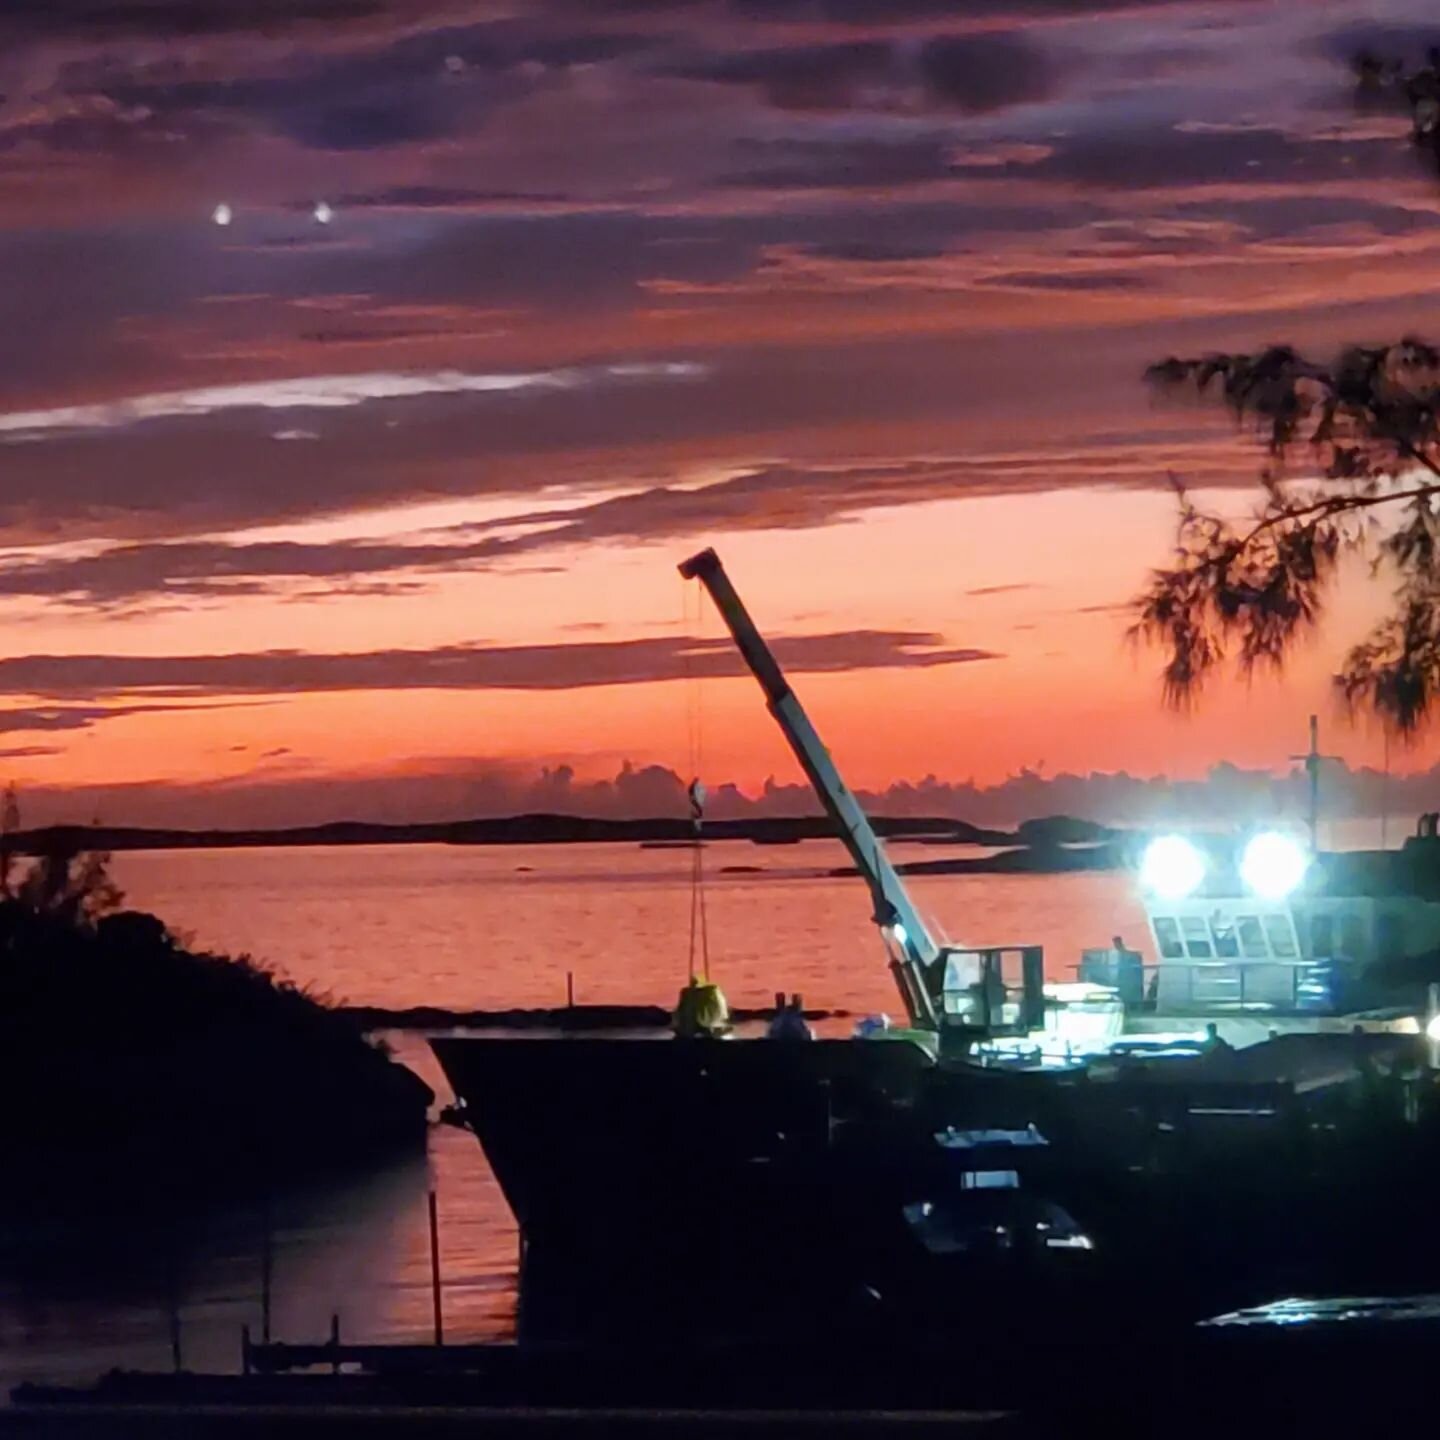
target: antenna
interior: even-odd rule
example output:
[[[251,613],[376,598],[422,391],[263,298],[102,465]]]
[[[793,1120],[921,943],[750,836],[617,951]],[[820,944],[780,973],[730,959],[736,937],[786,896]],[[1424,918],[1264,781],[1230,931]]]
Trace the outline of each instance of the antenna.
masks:
[[[1319,785],[1321,761],[1340,758],[1321,754],[1318,747],[1318,717],[1313,714],[1309,718],[1310,746],[1307,753],[1288,757],[1293,761],[1302,761],[1308,774],[1310,794],[1308,823],[1313,853],[1319,853]]]
[[[1384,729],[1383,768],[1381,791],[1381,850],[1388,849],[1388,813],[1390,766],[1390,741],[1389,726]]]

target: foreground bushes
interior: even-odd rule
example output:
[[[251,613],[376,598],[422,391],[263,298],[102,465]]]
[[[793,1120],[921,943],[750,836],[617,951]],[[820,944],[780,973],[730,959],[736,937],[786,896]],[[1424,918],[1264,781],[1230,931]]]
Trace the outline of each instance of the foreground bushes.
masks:
[[[162,1189],[179,1195],[266,1189],[326,1168],[370,1162],[403,1145],[423,1145],[430,1089],[361,1033],[354,1021],[246,960],[187,950],[155,916],[133,911],[103,912],[115,899],[101,866],[79,856],[64,863],[66,883],[16,885],[0,897],[0,1154],[9,1177],[0,1205],[107,1202],[120,1191]]]

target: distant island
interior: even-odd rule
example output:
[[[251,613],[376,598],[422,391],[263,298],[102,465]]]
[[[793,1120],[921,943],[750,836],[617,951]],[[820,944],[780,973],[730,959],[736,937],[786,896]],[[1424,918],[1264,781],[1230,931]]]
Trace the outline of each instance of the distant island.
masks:
[[[902,875],[1008,874],[1052,874],[1119,869],[1128,862],[1133,843],[1133,834],[1065,815],[1027,821],[1000,841],[979,843],[1002,847],[980,856],[948,856],[932,860],[898,862],[896,868]],[[853,876],[859,872],[848,866],[830,870],[832,876]]]
[[[689,819],[665,817],[616,819],[539,813],[505,817],[408,824],[339,821],[311,826],[273,829],[183,829],[97,825],[64,825],[16,831],[7,841],[16,853],[32,854],[183,849],[408,844],[503,845],[602,843],[664,844],[691,841],[695,835]],[[1011,832],[982,827],[948,817],[897,817],[880,815],[871,820],[882,837],[937,845],[958,845],[1054,852],[1070,846],[1110,844],[1122,833],[1088,821],[1062,816],[1027,821]],[[834,827],[825,815],[706,820],[702,832],[706,841],[746,841],[759,845],[788,845],[811,839],[834,838]],[[947,865],[955,862],[937,861],[919,865]]]

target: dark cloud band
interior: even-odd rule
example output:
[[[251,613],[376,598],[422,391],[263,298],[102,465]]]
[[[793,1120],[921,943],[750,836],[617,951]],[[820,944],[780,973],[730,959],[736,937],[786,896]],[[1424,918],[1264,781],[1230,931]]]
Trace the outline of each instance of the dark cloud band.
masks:
[[[180,656],[34,655],[0,658],[0,694],[82,699],[149,694],[168,698],[377,690],[563,690],[745,673],[744,664],[727,639],[659,638],[596,643],[516,646],[449,646],[426,650],[389,650],[355,653],[269,652]],[[773,646],[782,663],[798,673],[827,673],[880,668],[929,668],[999,658],[993,651],[947,646],[940,635],[918,632],[856,630],[777,639]]]

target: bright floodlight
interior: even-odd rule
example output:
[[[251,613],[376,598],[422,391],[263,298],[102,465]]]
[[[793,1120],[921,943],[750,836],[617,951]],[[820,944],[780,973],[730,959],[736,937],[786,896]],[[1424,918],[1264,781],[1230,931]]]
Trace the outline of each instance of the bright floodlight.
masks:
[[[1434,1042],[1440,1043],[1440,1013],[1429,1019],[1425,1027],[1425,1033],[1428,1039]]]
[[[908,934],[903,924],[896,922],[892,927],[892,934],[898,944],[902,946],[906,945],[908,940]]]
[[[316,222],[322,224],[329,224],[334,214],[332,207],[321,199],[313,208],[313,217]]]
[[[233,215],[231,206],[225,203],[219,203],[212,212],[212,219],[215,224],[222,227],[230,225]]]
[[[1141,884],[1164,900],[1177,900],[1186,897],[1200,886],[1206,869],[1204,857],[1196,846],[1181,836],[1171,835],[1157,838],[1148,846],[1143,856],[1140,871]]]
[[[1295,840],[1274,831],[1257,835],[1247,844],[1241,860],[1241,877],[1248,888],[1264,899],[1277,900],[1287,897],[1303,880],[1308,863],[1305,851]]]

